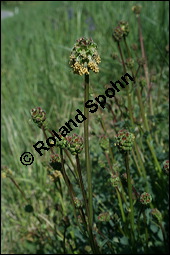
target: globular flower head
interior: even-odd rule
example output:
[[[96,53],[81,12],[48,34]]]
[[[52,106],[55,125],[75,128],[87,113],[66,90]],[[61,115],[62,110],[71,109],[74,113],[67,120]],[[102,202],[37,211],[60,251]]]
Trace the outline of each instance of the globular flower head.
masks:
[[[120,42],[124,35],[124,31],[122,30],[121,26],[117,26],[113,31],[113,35],[112,35],[114,40],[117,42]]]
[[[142,7],[141,5],[137,5],[132,7],[132,11],[138,16],[140,14]]]
[[[131,69],[134,67],[134,59],[130,58],[129,58],[127,59],[126,60],[126,66]]]
[[[113,176],[112,174],[110,180],[113,186],[113,187],[117,187],[120,186],[120,179],[118,175],[119,174],[114,174]]]
[[[162,220],[162,215],[160,211],[156,208],[155,208],[150,211],[152,212],[150,212],[153,217],[155,217],[158,221],[159,222],[163,221]]]
[[[165,173],[168,175],[169,175],[169,160],[165,160],[167,161],[164,161],[163,165]]]
[[[90,70],[96,73],[100,72],[99,71],[99,69],[98,65],[101,61],[100,57],[97,51],[97,44],[93,42],[92,38],[88,39],[83,37],[79,39],[78,39],[75,44],[71,52],[70,59],[70,65],[73,70],[74,73],[80,75],[89,74],[89,72]]]
[[[100,221],[104,222],[109,221],[111,217],[110,216],[109,212],[103,212],[99,214],[98,219]]]
[[[31,115],[33,122],[37,124],[40,129],[44,124],[46,120],[46,112],[40,107],[35,107],[37,108],[33,108],[31,111]]]
[[[67,139],[67,142],[68,148],[72,155],[80,154],[82,152],[83,148],[83,144],[84,142],[82,137],[77,135],[78,134],[74,134],[71,136],[69,136],[65,139]]]
[[[60,133],[59,136],[61,140],[57,139],[56,140],[56,146],[62,149],[66,148],[67,146],[67,138],[62,136]]]
[[[126,37],[129,33],[129,26],[128,22],[122,21],[121,22],[120,20],[119,25],[123,32],[123,36]]]
[[[109,151],[109,138],[105,135],[101,135],[103,136],[100,136],[99,144],[102,149],[107,152]]]
[[[115,136],[116,141],[115,145],[118,146],[118,147],[121,152],[126,152],[131,150],[133,145],[133,141],[134,143],[135,138],[134,134],[127,131],[128,130],[122,129],[124,130],[120,130],[116,136],[116,138]]]
[[[50,156],[50,162],[49,163],[51,167],[55,170],[61,170],[62,168],[61,159],[59,155],[57,154],[53,154],[51,155]]]
[[[143,205],[147,205],[147,204],[151,203],[152,199],[151,195],[149,193],[145,192],[141,194],[140,197],[140,201]]]

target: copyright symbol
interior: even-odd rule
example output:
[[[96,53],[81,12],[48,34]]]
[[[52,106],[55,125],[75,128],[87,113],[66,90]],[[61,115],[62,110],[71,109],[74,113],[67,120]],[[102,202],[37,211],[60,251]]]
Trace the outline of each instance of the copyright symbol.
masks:
[[[33,155],[29,152],[25,152],[21,155],[20,160],[23,165],[31,165],[33,163],[34,159]]]

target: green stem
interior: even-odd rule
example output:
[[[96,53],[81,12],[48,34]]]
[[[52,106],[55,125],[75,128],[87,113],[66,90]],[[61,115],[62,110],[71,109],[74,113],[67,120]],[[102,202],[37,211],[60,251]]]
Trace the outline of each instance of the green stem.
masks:
[[[79,178],[79,182],[83,197],[84,201],[85,208],[87,216],[89,215],[88,208],[86,193],[83,182],[83,178],[82,177],[80,163],[78,154],[76,154],[76,159],[78,174]]]
[[[92,229],[93,221],[93,211],[92,194],[92,182],[91,169],[90,160],[89,143],[89,132],[88,128],[89,124],[89,113],[88,108],[87,108],[84,106],[84,114],[87,119],[84,122],[84,135],[85,153],[85,159],[87,175],[88,187],[88,195],[89,213],[89,225],[90,229]],[[84,104],[89,100],[89,75],[85,74],[85,82],[84,87],[85,85],[84,92]]]
[[[133,233],[134,230],[134,212],[133,208],[132,193],[132,187],[130,175],[129,162],[129,154],[130,153],[126,152],[125,157],[125,164],[127,176],[128,188],[129,201],[130,205],[130,215],[131,229]]]
[[[118,188],[116,187],[117,196],[118,196],[119,205],[122,217],[123,222],[127,221],[126,220],[123,208],[122,204],[122,200],[120,195],[119,192]]]

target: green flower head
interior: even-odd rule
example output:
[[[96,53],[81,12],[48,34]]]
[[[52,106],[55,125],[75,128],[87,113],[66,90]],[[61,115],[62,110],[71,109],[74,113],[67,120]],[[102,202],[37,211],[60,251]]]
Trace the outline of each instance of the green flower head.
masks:
[[[110,220],[111,217],[110,216],[109,212],[102,212],[104,213],[100,213],[98,217],[98,220],[101,221],[105,222]]]
[[[120,179],[118,175],[116,173],[115,175],[111,175],[111,176],[110,180],[113,186],[113,187],[117,187],[120,186]]]
[[[116,138],[115,136],[116,141],[115,145],[118,146],[119,150],[122,152],[128,151],[132,150],[133,143],[135,139],[135,138],[134,134],[131,133],[124,129],[122,130],[120,130],[116,136]]]
[[[71,136],[67,136],[67,142],[68,148],[72,155],[80,154],[82,152],[83,148],[83,144],[84,142],[82,137],[77,135],[78,134],[74,134]]]
[[[31,111],[31,115],[33,122],[37,124],[40,129],[43,125],[44,127],[44,124],[46,120],[46,112],[40,107],[35,107],[37,108],[33,108]]]
[[[163,165],[165,173],[168,175],[169,175],[169,160],[165,160],[167,161],[164,161]]]
[[[123,36],[126,37],[129,33],[129,26],[128,22],[122,21],[121,22],[120,20],[119,25],[123,32]]]
[[[142,6],[141,5],[137,5],[132,7],[132,11],[138,16],[141,12]]]
[[[124,35],[124,31],[122,29],[120,25],[116,27],[113,31],[113,35],[112,35],[114,40],[117,42],[120,42]]]
[[[100,137],[99,144],[102,149],[103,150],[107,152],[109,151],[109,138],[105,135],[103,135]]]
[[[78,39],[75,44],[71,52],[70,59],[70,65],[73,70],[74,73],[80,75],[89,74],[89,72],[90,70],[96,73],[100,72],[99,71],[99,69],[98,65],[101,61],[100,57],[97,51],[97,44],[93,42],[92,38],[88,39],[83,37],[79,39]]]
[[[143,205],[147,205],[147,204],[151,203],[152,199],[151,195],[149,193],[145,192],[141,194],[140,197],[140,201]]]

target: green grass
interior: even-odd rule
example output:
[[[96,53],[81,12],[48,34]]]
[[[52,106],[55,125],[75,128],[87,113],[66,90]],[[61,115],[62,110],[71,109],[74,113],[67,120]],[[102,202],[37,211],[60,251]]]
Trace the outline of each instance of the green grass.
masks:
[[[83,94],[82,77],[72,74],[68,64],[70,52],[77,38],[84,36],[91,37],[97,43],[99,53],[101,57],[100,74],[91,74],[91,82],[96,94],[104,94],[104,85],[108,84],[110,80],[115,81],[122,76],[122,65],[111,58],[112,52],[118,52],[117,47],[112,38],[112,32],[119,20],[129,21],[130,31],[128,38],[130,45],[138,41],[138,31],[135,16],[130,9],[137,2],[131,1],[118,1],[112,2],[86,1],[34,2],[21,5],[19,13],[13,17],[2,20],[2,60],[1,64],[2,96],[2,165],[8,166],[14,173],[15,179],[20,185],[34,206],[36,212],[43,217],[41,227],[32,216],[24,211],[24,205],[27,204],[13,184],[7,179],[3,180],[2,191],[2,254],[17,253],[45,252],[50,255],[54,252],[61,252],[57,238],[50,233],[49,247],[41,244],[47,240],[39,241],[40,237],[34,236],[33,240],[27,236],[29,232],[33,232],[39,228],[41,238],[47,238],[42,232],[50,229],[50,224],[55,225],[51,220],[54,216],[61,217],[54,208],[57,202],[63,203],[65,215],[70,214],[70,204],[65,190],[64,195],[65,200],[61,199],[48,178],[42,162],[48,160],[48,153],[41,158],[35,151],[32,145],[43,138],[42,132],[36,128],[31,120],[30,111],[33,107],[40,106],[46,110],[51,128],[57,131],[62,125],[76,114],[76,109],[83,110]],[[168,140],[167,136],[168,126],[166,117],[168,113],[167,100],[167,59],[165,47],[168,43],[168,9],[169,3],[165,1],[138,1],[142,6],[142,26],[145,46],[150,72],[154,75],[161,74],[153,89],[153,97],[155,114],[163,114],[162,119],[156,118],[156,130],[161,145],[156,148],[158,157],[161,162],[168,157]],[[23,166],[20,161],[20,156],[25,150],[33,153],[35,161],[31,166]],[[146,152],[145,159],[148,169],[148,178],[150,181],[153,165],[150,153]],[[100,194],[101,178],[96,181],[95,192],[98,196],[98,200],[105,201],[104,194]],[[100,158],[101,151],[96,151],[95,146],[97,142],[94,137],[94,144],[91,144],[92,156]],[[98,124],[91,124],[92,132],[97,133],[102,131]],[[75,240],[79,233],[70,228],[70,234]],[[56,247],[50,246],[50,237],[55,239]],[[75,132],[82,134],[84,129],[82,124]],[[134,107],[137,115],[139,108],[135,103]],[[50,208],[50,214],[45,213],[46,208]],[[139,184],[142,189],[143,182],[141,178]],[[107,190],[107,185],[103,186],[103,192]],[[158,239],[158,247],[162,245]],[[96,113],[91,119],[97,117]],[[152,184],[150,190],[154,189]],[[97,169],[95,174],[97,179]],[[59,229],[63,227],[59,225]]]

